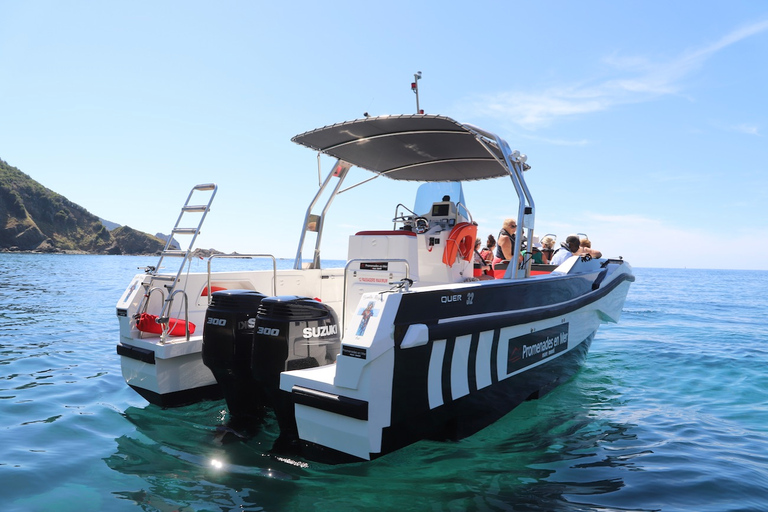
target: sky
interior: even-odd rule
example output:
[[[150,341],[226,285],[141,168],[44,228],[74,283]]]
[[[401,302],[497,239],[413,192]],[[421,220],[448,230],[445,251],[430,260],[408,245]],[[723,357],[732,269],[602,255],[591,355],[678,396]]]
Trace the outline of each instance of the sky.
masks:
[[[420,70],[420,108],[495,132],[528,157],[526,179],[536,205],[536,234],[555,233],[562,242],[569,233],[586,233],[603,256],[622,257],[635,267],[768,269],[768,226],[765,206],[768,200],[768,3],[756,0],[604,1],[335,1],[145,1],[115,2],[0,0],[0,158],[99,217],[149,233],[170,232],[193,185],[215,182],[219,189],[196,246],[294,258],[306,209],[318,188],[316,153],[289,141],[295,134],[360,117],[415,113],[414,74]],[[321,256],[325,259],[345,259],[348,235],[363,229],[389,229],[397,203],[413,206],[415,186],[381,178],[339,196],[327,216]],[[466,201],[482,237],[499,232],[503,219],[516,215],[517,201],[510,180],[491,180],[465,185]],[[347,182],[368,178],[368,172],[356,169]],[[326,173],[334,161],[323,157],[319,162]]]

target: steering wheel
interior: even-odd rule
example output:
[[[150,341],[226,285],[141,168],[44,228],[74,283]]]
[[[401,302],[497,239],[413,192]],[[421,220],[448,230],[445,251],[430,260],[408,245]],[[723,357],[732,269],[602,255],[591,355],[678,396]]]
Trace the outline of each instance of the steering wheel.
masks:
[[[429,228],[429,220],[425,217],[419,216],[414,219],[416,232],[420,234],[426,232]]]

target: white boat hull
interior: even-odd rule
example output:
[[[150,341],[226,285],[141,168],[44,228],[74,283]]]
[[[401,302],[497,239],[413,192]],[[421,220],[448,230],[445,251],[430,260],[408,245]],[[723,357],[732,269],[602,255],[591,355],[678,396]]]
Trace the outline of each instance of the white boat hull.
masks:
[[[212,373],[203,363],[200,348],[202,338],[199,336],[189,341],[190,349],[187,353],[164,351],[164,346],[159,343],[158,338],[146,340],[136,340],[132,343],[123,342],[118,348],[118,353],[121,357],[122,376],[130,386],[149,402],[165,407],[173,407],[197,402],[206,399],[218,399],[224,397]]]

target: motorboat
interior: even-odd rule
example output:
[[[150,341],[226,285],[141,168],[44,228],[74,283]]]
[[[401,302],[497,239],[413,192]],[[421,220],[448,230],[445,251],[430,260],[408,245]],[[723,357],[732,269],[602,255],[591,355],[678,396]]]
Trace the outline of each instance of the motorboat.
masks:
[[[273,255],[235,255],[271,258],[271,270],[212,271],[209,258],[207,272],[189,272],[192,248],[218,188],[212,183],[193,187],[169,239],[189,235],[189,249],[164,249],[157,264],[134,277],[116,305],[121,337],[117,348],[126,382],[151,403],[169,407],[224,396],[229,413],[228,425],[242,431],[255,428],[273,410],[281,431],[273,449],[293,453],[312,461],[339,462],[374,459],[422,439],[460,439],[481,430],[527,400],[538,398],[573,376],[579,368],[601,323],[618,322],[634,273],[624,259],[572,256],[562,265],[532,271],[531,256],[536,208],[523,174],[530,168],[526,157],[495,134],[445,116],[419,114],[365,118],[328,126],[294,136],[294,142],[335,159],[306,211],[293,268],[278,270]],[[382,178],[419,183],[413,208],[393,198],[393,224],[350,233],[345,266],[324,269],[320,251],[327,213],[335,197],[359,186],[372,187]],[[472,256],[478,227],[464,198],[463,181],[508,179],[519,203],[512,263],[497,267],[493,276],[477,275]],[[356,184],[345,183],[353,165],[373,174]],[[166,272],[160,267],[173,257],[182,262],[177,272]],[[311,258],[302,256],[315,237]],[[196,214],[190,228],[185,221]]]

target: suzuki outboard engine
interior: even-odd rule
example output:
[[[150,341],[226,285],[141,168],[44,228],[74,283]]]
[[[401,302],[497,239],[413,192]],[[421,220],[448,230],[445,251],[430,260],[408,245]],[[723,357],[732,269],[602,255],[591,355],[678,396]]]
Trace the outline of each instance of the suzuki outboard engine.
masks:
[[[264,298],[261,302],[257,317],[257,326],[255,330],[251,366],[253,377],[273,389],[279,388],[280,372],[321,366],[335,362],[340,346],[340,334],[336,314],[329,306],[317,300],[299,296],[280,296]]]
[[[224,394],[230,414],[229,425],[237,430],[260,422],[264,415],[265,397],[258,391],[262,388],[254,381],[250,368],[252,347],[258,309],[265,295],[252,290],[226,290],[213,293],[211,303],[206,312],[202,350],[203,362],[212,372]]]
[[[289,444],[298,440],[292,401],[289,394],[279,390],[280,372],[321,366],[335,362],[340,349],[340,331],[335,313],[328,305],[313,299],[295,296],[266,297],[260,304],[255,332],[251,366],[253,378],[262,383],[269,405],[274,407],[281,433],[277,443]]]

